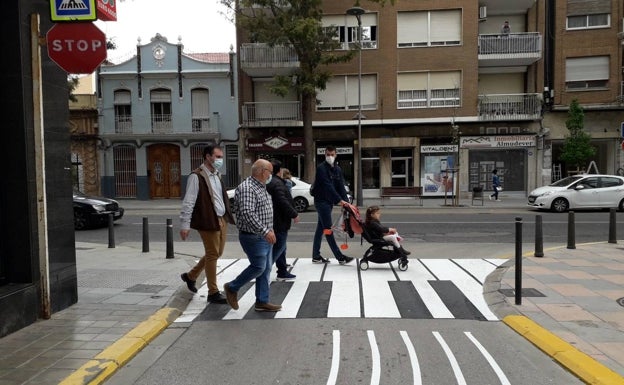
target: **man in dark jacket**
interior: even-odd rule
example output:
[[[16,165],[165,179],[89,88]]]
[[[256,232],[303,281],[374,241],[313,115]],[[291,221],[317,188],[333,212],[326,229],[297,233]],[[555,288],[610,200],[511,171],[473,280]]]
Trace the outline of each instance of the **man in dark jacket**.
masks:
[[[223,151],[219,146],[209,145],[204,148],[202,165],[191,173],[188,178],[186,193],[183,202],[180,217],[180,235],[182,240],[187,240],[191,228],[197,230],[202,240],[204,247],[204,255],[196,265],[189,272],[181,274],[181,279],[186,283],[189,290],[197,293],[196,280],[201,272],[205,271],[208,289],[208,302],[222,304],[226,303],[226,298],[218,291],[217,278],[217,260],[222,255],[226,241],[227,223],[235,224],[230,208],[226,188],[220,177],[219,169],[223,164]]]
[[[348,203],[347,193],[344,184],[344,180],[342,172],[339,166],[335,164],[336,156],[336,148],[333,146],[327,146],[325,150],[325,160],[317,167],[314,185],[314,190],[315,206],[318,216],[317,226],[313,241],[312,258],[313,263],[328,263],[329,259],[325,258],[320,255],[320,251],[322,236],[326,230],[329,231],[325,235],[329,246],[335,257],[341,265],[351,262],[354,258],[343,255],[338,246],[331,230],[332,222],[331,214],[333,206],[339,204],[343,206]]]
[[[298,214],[294,206],[294,202],[290,192],[289,192],[285,182],[281,177],[281,161],[274,159],[270,161],[273,167],[273,177],[267,186],[267,190],[271,196],[273,205],[273,227],[276,237],[276,242],[273,246],[272,256],[277,268],[277,280],[282,281],[293,279],[297,276],[292,274],[287,270],[286,255],[286,246],[288,232],[291,226],[291,221],[299,222]]]

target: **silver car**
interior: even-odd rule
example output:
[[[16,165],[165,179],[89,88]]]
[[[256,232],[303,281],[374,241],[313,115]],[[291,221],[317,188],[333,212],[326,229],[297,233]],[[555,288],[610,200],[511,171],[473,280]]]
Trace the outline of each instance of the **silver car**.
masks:
[[[531,191],[528,197],[528,205],[540,209],[548,209],[557,212],[565,212],[572,209],[616,208],[621,211],[624,211],[624,177],[609,175],[587,174],[581,174],[568,177],[555,182],[548,186],[541,187]]]

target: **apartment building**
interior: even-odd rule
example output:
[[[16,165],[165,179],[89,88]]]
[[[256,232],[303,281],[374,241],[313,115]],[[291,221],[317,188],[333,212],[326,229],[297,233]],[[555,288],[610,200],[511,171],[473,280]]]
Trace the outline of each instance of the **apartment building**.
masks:
[[[201,164],[202,152],[207,143],[222,144],[225,154],[224,179],[229,186],[234,186],[239,181],[237,91],[234,53],[186,53],[180,40],[175,45],[157,33],[148,44],[137,45],[137,54],[123,63],[101,66],[98,75],[98,97],[100,144],[100,165],[102,195],[120,198],[154,199],[167,198],[178,198],[184,195],[186,179],[190,172]]]
[[[598,129],[590,128],[597,145],[611,147],[613,154],[597,161],[601,172],[615,172],[617,168],[615,143],[619,137],[614,124],[622,110],[615,102],[621,93],[621,40],[617,40],[617,31],[621,30],[622,8],[617,1],[594,2],[577,0],[460,1],[442,0],[400,1],[383,7],[363,2],[364,12],[360,17],[362,29],[361,76],[358,58],[348,63],[332,65],[333,75],[326,88],[318,94],[319,103],[313,113],[314,141],[318,160],[328,142],[337,146],[342,167],[349,183],[356,184],[357,167],[361,164],[363,197],[376,197],[383,186],[423,186],[425,195],[443,196],[457,190],[464,196],[475,187],[491,188],[491,170],[497,168],[507,192],[525,192],[550,180],[552,169],[565,134],[565,118],[569,101],[576,97],[589,111],[597,96],[612,109],[608,118],[602,110],[601,132],[610,134],[608,144],[594,134]],[[271,94],[265,85],[276,75],[290,74],[300,63],[288,46],[271,46],[239,40],[241,128],[245,137],[244,158],[278,157],[292,170],[303,172],[301,148],[303,138],[299,101],[296,95],[284,98]],[[346,12],[354,3],[341,0],[323,3],[323,26],[336,29],[343,49],[348,49],[358,43],[358,19]],[[591,55],[598,55],[604,69],[604,56],[608,56],[609,77],[600,90],[594,90],[589,82],[583,90],[573,71],[595,65]],[[361,159],[358,159],[358,89],[361,89]],[[607,11],[610,23],[596,26],[592,14]],[[576,50],[566,62],[566,40]],[[587,127],[592,127],[596,119],[587,113]],[[591,27],[583,28],[583,13]],[[587,39],[584,45],[572,43]],[[246,35],[239,30],[239,39]]]

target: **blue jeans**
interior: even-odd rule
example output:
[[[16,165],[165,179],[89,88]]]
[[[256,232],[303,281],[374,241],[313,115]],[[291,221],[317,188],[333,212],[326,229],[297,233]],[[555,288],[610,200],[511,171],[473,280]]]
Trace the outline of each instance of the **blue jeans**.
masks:
[[[324,229],[331,229],[333,223],[331,216],[333,205],[327,202],[321,201],[315,201],[315,206],[318,216],[318,220],[313,242],[312,258],[320,256],[320,248]],[[333,233],[325,236],[329,246],[336,259],[340,260],[344,257],[337,244],[333,234]]]
[[[233,281],[229,282],[229,287],[233,292],[238,292],[242,286],[254,279],[256,279],[255,289],[257,302],[268,303],[270,291],[269,287],[270,275],[272,264],[272,245],[265,240],[261,235],[251,234],[244,234],[239,232],[239,241],[251,264],[241,272]]]
[[[286,258],[286,245],[288,232],[286,231],[284,232],[276,232],[276,242],[273,246],[272,253],[272,260],[276,265],[278,277],[279,276],[287,273]]]

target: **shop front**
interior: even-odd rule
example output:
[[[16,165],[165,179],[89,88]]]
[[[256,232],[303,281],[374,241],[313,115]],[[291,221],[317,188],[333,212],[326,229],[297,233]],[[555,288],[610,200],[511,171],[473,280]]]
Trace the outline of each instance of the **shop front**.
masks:
[[[246,152],[254,154],[254,160],[261,159],[277,159],[282,163],[282,167],[288,169],[292,175],[307,181],[305,174],[305,156],[304,141],[303,137],[296,137],[288,138],[277,135],[273,135],[265,138],[249,138],[246,142]],[[248,173],[250,171],[244,170]]]
[[[441,144],[439,145],[424,145],[420,147],[421,166],[420,175],[420,185],[423,186],[423,196],[452,196],[454,191],[456,191],[457,179],[457,165],[456,158],[458,154],[458,145]]]

